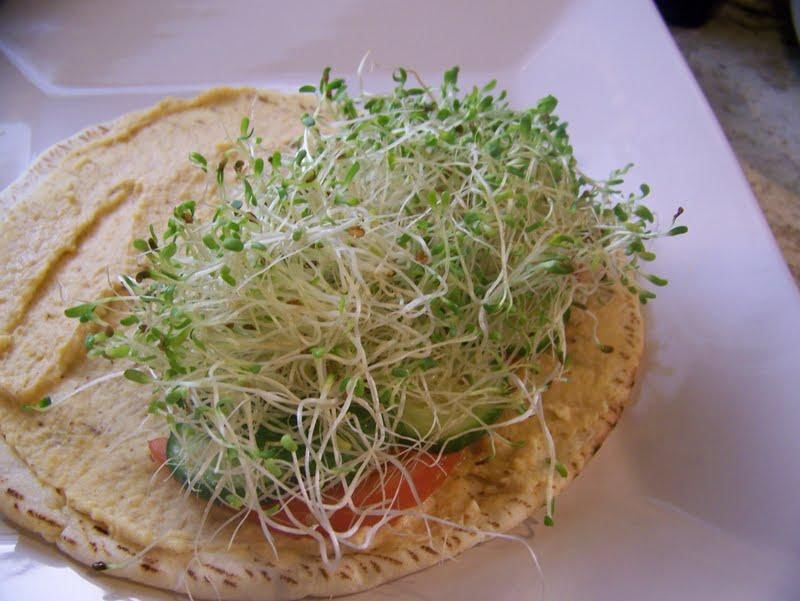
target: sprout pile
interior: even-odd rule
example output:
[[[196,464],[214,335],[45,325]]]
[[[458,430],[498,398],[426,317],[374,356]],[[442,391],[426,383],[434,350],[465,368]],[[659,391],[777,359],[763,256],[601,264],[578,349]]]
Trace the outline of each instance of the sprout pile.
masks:
[[[302,116],[303,134],[292,149],[267,154],[247,118],[242,119],[240,135],[219,166],[194,152],[189,159],[215,183],[219,203],[206,219],[193,200],[177,205],[164,233],[133,241],[143,263],[140,273],[120,278],[124,293],[70,308],[66,315],[108,326],[86,337],[89,354],[136,363],[124,376],[153,388],[150,412],[163,417],[184,452],[179,466],[191,490],[232,508],[257,513],[268,538],[275,531],[313,536],[327,558],[327,547],[366,545],[376,530],[400,513],[387,498],[361,507],[352,502],[353,491],[367,478],[405,471],[409,457],[436,457],[463,447],[490,431],[489,450],[504,426],[541,414],[541,393],[564,373],[569,357],[564,328],[571,314],[622,285],[646,302],[655,295],[640,283],[667,284],[655,275],[638,276],[641,264],[655,257],[644,245],[655,236],[683,234],[684,225],[658,231],[653,215],[641,200],[649,193],[622,194],[622,170],[606,181],[594,181],[578,171],[564,123],[553,114],[557,100],[549,96],[525,111],[510,108],[504,92],[494,95],[495,81],[463,94],[457,86],[458,68],[446,71],[439,89],[411,85],[407,70],[396,69],[391,93],[350,95],[344,81],[324,72],[319,84],[299,90],[316,95],[316,110]],[[357,518],[344,532],[331,525],[329,516],[347,506]],[[308,515],[292,515],[290,503],[302,503]],[[352,537],[366,523],[368,536]],[[594,340],[603,353],[614,350]],[[552,456],[552,470],[564,471]]]

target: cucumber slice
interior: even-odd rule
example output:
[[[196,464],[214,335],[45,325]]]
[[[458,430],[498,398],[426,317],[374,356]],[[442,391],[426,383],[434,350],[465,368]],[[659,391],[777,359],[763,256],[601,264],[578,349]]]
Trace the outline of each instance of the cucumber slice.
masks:
[[[193,493],[205,499],[211,499],[215,494],[219,480],[219,475],[210,466],[201,477],[196,475],[199,469],[199,458],[205,456],[204,450],[209,443],[208,438],[190,428],[178,426],[180,436],[175,432],[171,432],[168,439],[166,450],[167,464],[171,471],[171,475]],[[224,488],[217,495],[223,499],[231,492]]]
[[[178,424],[175,431],[170,433],[167,441],[166,452],[167,464],[171,471],[171,475],[193,493],[205,499],[216,498],[218,502],[226,503],[229,496],[243,497],[245,493],[245,481],[242,475],[236,474],[232,475],[233,490],[229,487],[218,488],[221,474],[215,471],[216,459],[201,476],[197,475],[203,463],[208,457],[208,446],[212,444],[206,435],[184,424]],[[292,453],[283,448],[275,448],[275,442],[280,440],[281,435],[260,425],[255,438],[259,449],[263,451],[269,446],[268,456],[288,462],[292,459]],[[241,467],[237,458],[222,458],[225,468],[236,469]]]
[[[452,410],[438,412],[438,423],[434,428],[434,415],[430,407],[425,403],[406,402],[397,432],[403,436],[415,439],[437,437],[433,451],[453,452],[461,449],[471,444],[486,434],[486,430],[483,426],[496,422],[500,417],[503,411],[503,407],[497,404],[489,404],[475,407],[471,414],[454,415]]]

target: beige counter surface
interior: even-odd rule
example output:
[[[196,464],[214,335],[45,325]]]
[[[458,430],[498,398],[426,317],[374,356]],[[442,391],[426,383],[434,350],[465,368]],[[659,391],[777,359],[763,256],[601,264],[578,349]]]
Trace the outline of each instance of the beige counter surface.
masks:
[[[800,286],[800,50],[789,16],[788,2],[773,2],[766,0],[729,0],[720,4],[709,22],[697,29],[670,28],[674,37],[712,107],[739,160],[796,281]]]

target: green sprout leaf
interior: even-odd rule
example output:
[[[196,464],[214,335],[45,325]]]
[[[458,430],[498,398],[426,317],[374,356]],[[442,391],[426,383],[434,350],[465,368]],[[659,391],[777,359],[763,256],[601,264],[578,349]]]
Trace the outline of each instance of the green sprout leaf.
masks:
[[[244,244],[241,239],[236,237],[231,236],[223,239],[222,246],[226,249],[235,252],[241,252],[244,248]]]
[[[133,382],[141,384],[148,384],[153,380],[147,374],[139,370],[133,369],[126,369],[123,374],[125,378]]]
[[[189,156],[189,161],[199,167],[202,171],[207,172],[207,161],[205,157],[199,153],[195,152],[191,152]]]
[[[68,308],[64,312],[64,316],[71,318],[79,318],[83,320],[89,316],[93,316],[96,306],[94,303],[85,303]]]
[[[548,114],[552,113],[555,109],[558,103],[557,99],[553,95],[549,95],[541,99],[540,99],[537,105],[537,111],[544,114]]]
[[[247,139],[254,133],[250,129],[250,119],[247,117],[242,117],[240,124],[240,139],[243,140]]]
[[[280,443],[283,448],[291,453],[295,453],[298,449],[298,445],[295,441],[290,434],[285,434],[280,438]]]
[[[654,217],[651,211],[647,207],[643,205],[639,205],[635,210],[634,214],[644,220],[652,223],[654,221]]]
[[[259,177],[263,174],[264,162],[263,158],[256,158],[253,164],[253,171],[256,176]]]
[[[667,280],[651,274],[646,276],[645,276],[647,280],[654,284],[654,285],[662,287],[668,285],[668,281]]]
[[[357,160],[356,162],[352,164],[345,176],[342,183],[343,186],[346,187],[350,184],[358,172],[360,168],[360,164]]]
[[[220,247],[216,239],[212,233],[208,233],[202,236],[202,241],[204,245],[208,248],[212,250],[216,250]]]
[[[21,406],[24,411],[35,411],[40,412],[44,411],[52,405],[52,400],[50,396],[45,396],[35,403],[31,404],[26,403]]]

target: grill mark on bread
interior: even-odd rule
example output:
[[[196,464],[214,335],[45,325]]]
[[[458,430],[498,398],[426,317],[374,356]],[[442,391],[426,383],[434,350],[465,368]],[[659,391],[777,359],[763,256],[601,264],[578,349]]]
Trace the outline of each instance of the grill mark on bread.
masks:
[[[298,582],[298,581],[291,577],[287,575],[281,573],[280,578],[281,580],[289,584],[297,586]]]
[[[54,527],[62,527],[59,523],[53,519],[39,512],[29,508],[26,512],[29,516],[35,519]],[[14,506],[18,509],[16,502]]]
[[[371,556],[393,564],[394,565],[402,565],[403,562],[393,557],[374,553],[370,553]]]
[[[368,570],[365,564],[360,561],[361,560],[354,556],[353,560],[358,566],[362,571],[367,572]]]
[[[7,494],[12,497],[20,500],[24,500],[24,496],[16,490],[10,487],[9,486],[6,490]]]
[[[274,568],[274,564],[270,561],[259,557],[254,555],[253,560],[252,558],[253,563],[263,565],[269,568]]]
[[[94,530],[103,535],[108,536],[109,534],[109,530],[105,527],[99,524],[95,524],[93,527]]]
[[[229,578],[235,578],[236,575],[221,568],[217,566],[203,562],[202,566],[207,568],[219,574]]]
[[[159,569],[147,563],[141,563],[140,566],[141,569],[146,572],[159,573],[160,571]]]
[[[227,578],[225,578],[222,583],[232,588],[236,588],[237,586],[235,582]]]

